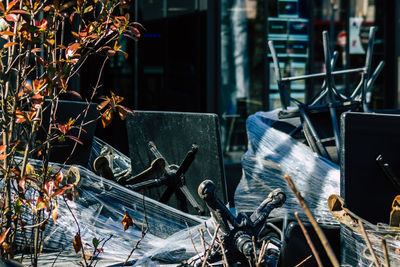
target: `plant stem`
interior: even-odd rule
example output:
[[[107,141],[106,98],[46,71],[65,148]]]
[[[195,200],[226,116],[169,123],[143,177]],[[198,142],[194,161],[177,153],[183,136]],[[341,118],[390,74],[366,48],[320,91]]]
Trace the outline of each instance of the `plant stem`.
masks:
[[[285,175],[284,177],[297,198],[305,213],[307,217],[311,223],[319,238],[331,262],[334,267],[340,267],[340,265],[325,235],[319,226],[308,207],[305,201],[291,179],[289,175]]]

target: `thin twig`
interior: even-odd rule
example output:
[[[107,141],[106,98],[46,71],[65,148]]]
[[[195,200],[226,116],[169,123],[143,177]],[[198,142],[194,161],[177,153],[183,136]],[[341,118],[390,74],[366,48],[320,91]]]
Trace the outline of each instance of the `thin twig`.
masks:
[[[295,186],[289,175],[285,175],[284,177],[297,198],[305,213],[307,217],[311,223],[319,238],[331,262],[334,267],[340,267],[340,265],[325,235],[319,226],[308,207],[305,201]]]
[[[382,246],[384,254],[385,261],[386,267],[390,267],[390,263],[389,258],[387,245],[386,238],[384,237],[382,237]]]
[[[190,228],[186,221],[185,220],[185,224],[187,228],[189,235],[191,241],[196,254],[196,255],[200,255],[200,253],[198,251],[193,239],[193,237],[191,233]]]
[[[52,267],[54,266],[58,258],[64,250],[64,249],[63,247],[61,251],[60,249],[60,251],[55,258],[51,266]]]
[[[296,213],[295,211],[295,216],[305,237],[308,244],[311,249],[314,256],[317,262],[318,266],[322,267],[323,265],[318,253],[318,252],[315,247],[308,233],[308,232],[300,218],[297,211]]]
[[[313,256],[311,255],[310,255],[298,264],[293,267],[298,267],[305,263],[307,261]]]
[[[205,258],[202,264],[202,267],[205,267],[207,263],[207,261],[210,255],[211,251],[216,239],[220,226],[219,224],[216,229],[211,242],[209,248],[206,253]]]
[[[376,267],[380,267],[380,265],[371,244],[364,227],[363,222],[359,219],[358,221],[360,228],[361,231],[364,239],[372,256],[374,263]]]
[[[125,266],[135,250],[137,249],[142,240],[143,240],[149,229],[149,225],[148,223],[146,210],[145,203],[145,197],[143,193],[143,207],[144,217],[144,221],[142,225],[142,233],[140,238],[135,244],[130,253],[124,262],[122,266]],[[144,225],[146,225],[146,227],[144,230]]]

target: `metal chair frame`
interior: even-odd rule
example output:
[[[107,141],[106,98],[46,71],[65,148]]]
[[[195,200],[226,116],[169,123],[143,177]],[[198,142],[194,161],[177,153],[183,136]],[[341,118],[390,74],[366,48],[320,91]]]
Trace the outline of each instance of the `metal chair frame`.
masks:
[[[294,116],[300,116],[302,123],[293,133],[303,129],[307,142],[312,149],[319,154],[329,159],[330,157],[322,142],[334,140],[336,146],[338,158],[340,154],[340,143],[339,128],[337,116],[337,112],[344,110],[368,111],[368,107],[366,101],[366,92],[371,89],[377,77],[381,71],[384,65],[384,61],[381,61],[375,70],[371,74],[371,64],[375,37],[376,27],[370,27],[368,46],[366,54],[365,63],[363,67],[340,70],[334,70],[337,57],[337,51],[332,56],[329,47],[329,39],[327,30],[323,32],[323,46],[325,62],[325,72],[291,77],[282,77],[277,54],[272,41],[268,42],[269,47],[273,61],[275,73],[275,77],[277,81],[280,97],[282,109],[280,114],[282,118]],[[288,91],[291,82],[299,80],[307,80],[316,78],[324,78],[320,91],[309,103],[304,103],[290,96]],[[322,112],[329,111],[332,129],[334,137],[321,140],[318,133],[309,116],[310,112]],[[361,77],[360,81],[349,97],[340,93],[335,84],[333,77],[339,75],[349,74],[352,73],[360,73]],[[292,103],[296,105],[298,109],[289,111],[287,103]]]

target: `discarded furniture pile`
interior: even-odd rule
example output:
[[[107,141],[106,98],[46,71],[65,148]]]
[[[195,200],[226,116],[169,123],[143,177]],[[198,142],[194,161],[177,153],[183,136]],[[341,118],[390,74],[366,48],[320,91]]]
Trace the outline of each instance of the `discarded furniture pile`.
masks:
[[[60,172],[75,185],[71,194],[73,201],[68,201],[60,194],[58,203],[59,217],[56,223],[50,220],[46,225],[39,262],[40,266],[85,262],[99,266],[124,266],[156,264],[194,266],[237,264],[241,266],[339,266],[370,266],[372,262],[377,266],[397,266],[400,260],[398,238],[400,234],[400,197],[396,197],[400,189],[396,166],[400,163],[395,151],[400,142],[400,116],[392,114],[377,114],[369,112],[366,97],[383,66],[382,61],[373,72],[371,65],[375,31],[372,26],[364,67],[346,70],[335,70],[336,55],[329,50],[328,33],[323,33],[325,72],[294,77],[282,77],[273,43],[269,43],[282,104],[281,109],[253,114],[247,120],[248,148],[242,159],[243,174],[235,192],[228,190],[229,177],[225,177],[218,119],[216,114],[140,111],[126,117],[130,152],[128,157],[96,137],[89,141],[91,155],[81,152],[79,165],[66,165],[61,162],[52,164],[51,171]],[[310,103],[303,103],[290,96],[290,82],[302,79],[323,78],[321,89]],[[348,97],[336,89],[333,76],[359,72],[361,80]],[[73,248],[72,238],[78,232],[82,240],[83,254]],[[16,238],[23,245],[25,233],[21,232]],[[33,158],[30,163],[34,167],[41,165]]]

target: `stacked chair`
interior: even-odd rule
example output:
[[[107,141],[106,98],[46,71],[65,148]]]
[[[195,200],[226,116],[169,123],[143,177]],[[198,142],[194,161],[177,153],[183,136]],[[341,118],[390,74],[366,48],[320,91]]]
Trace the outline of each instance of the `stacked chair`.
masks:
[[[340,151],[339,122],[340,114],[346,111],[368,111],[366,97],[366,93],[371,89],[374,82],[385,64],[382,60],[372,73],[371,64],[376,28],[371,26],[369,34],[368,46],[366,54],[365,63],[363,67],[334,71],[337,53],[330,54],[328,32],[323,31],[323,46],[325,62],[325,72],[305,75],[294,77],[282,77],[277,54],[272,41],[268,43],[271,53],[275,70],[275,77],[277,81],[280,97],[282,109],[279,113],[279,118],[283,120],[295,117],[300,117],[301,124],[295,130],[290,133],[293,136],[297,133],[302,130],[307,143],[313,151],[324,157],[325,157],[338,164]],[[319,91],[313,99],[308,103],[304,103],[290,96],[290,83],[294,81],[301,80],[317,79],[323,78],[323,82]],[[351,73],[360,73],[360,79],[359,83],[349,96],[342,94],[336,87],[334,80],[334,76],[350,74]],[[288,109],[288,104],[292,104],[297,108],[293,109]]]

